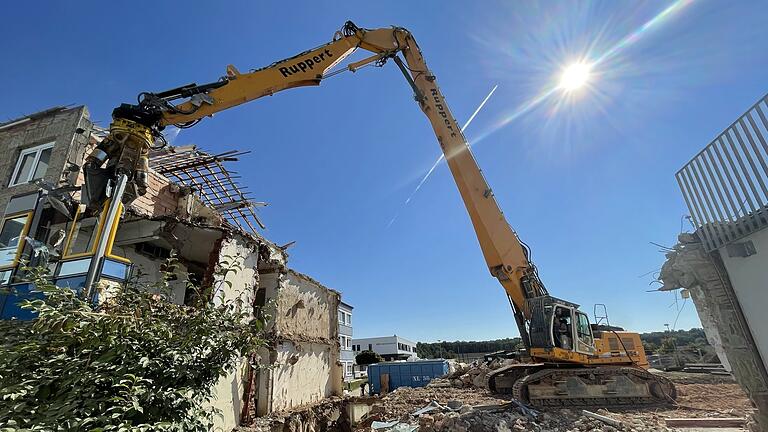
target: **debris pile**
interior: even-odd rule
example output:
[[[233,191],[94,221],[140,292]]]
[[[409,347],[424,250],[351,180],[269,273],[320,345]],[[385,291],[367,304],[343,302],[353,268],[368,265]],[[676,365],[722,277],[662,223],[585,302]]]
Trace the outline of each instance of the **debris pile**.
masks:
[[[666,424],[669,419],[682,418],[722,421],[737,418],[745,419],[752,410],[748,400],[736,383],[723,383],[723,377],[695,373],[699,383],[687,385],[685,376],[694,374],[662,373],[675,381],[678,388],[678,404],[604,409],[585,410],[561,408],[532,409],[521,404],[507,395],[493,394],[484,388],[466,387],[454,387],[451,381],[467,375],[480,376],[473,370],[494,370],[479,363],[474,365],[460,365],[449,375],[422,388],[400,388],[380,398],[370,398],[371,409],[361,422],[353,425],[353,431],[394,432],[495,432],[533,431],[544,432],[636,432],[647,431],[666,432],[679,430]]]
[[[284,411],[278,411],[262,417],[255,418],[250,425],[236,428],[234,432],[294,432],[315,431],[320,432],[346,430],[343,426],[347,422],[343,413],[344,407],[344,399],[337,397],[330,397],[319,402]]]
[[[508,432],[525,431],[548,432],[585,432],[589,431],[610,432],[667,432],[672,430],[658,421],[645,421],[637,419],[628,422],[616,420],[615,415],[605,410],[600,410],[596,413],[576,410],[563,409],[539,412],[526,407],[514,401],[499,404],[474,406],[464,405],[456,406],[442,405],[434,401],[418,410],[394,420],[373,422],[370,429],[356,429],[378,432]]]
[[[429,385],[433,387],[475,388],[488,388],[488,377],[489,373],[503,367],[518,363],[517,360],[497,358],[490,361],[486,361],[482,359],[477,360],[469,364],[459,363],[451,363],[452,372],[441,378],[432,380]]]

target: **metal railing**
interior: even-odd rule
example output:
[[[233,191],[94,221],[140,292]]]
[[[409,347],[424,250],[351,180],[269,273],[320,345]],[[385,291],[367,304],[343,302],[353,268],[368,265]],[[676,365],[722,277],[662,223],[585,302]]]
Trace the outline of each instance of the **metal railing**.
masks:
[[[712,251],[768,226],[768,125],[768,95],[765,95],[676,173],[676,178],[694,223],[708,250]]]

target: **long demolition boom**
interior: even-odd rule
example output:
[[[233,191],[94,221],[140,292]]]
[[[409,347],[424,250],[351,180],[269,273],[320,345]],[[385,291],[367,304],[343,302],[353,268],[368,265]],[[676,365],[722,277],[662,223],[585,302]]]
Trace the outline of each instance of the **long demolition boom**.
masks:
[[[382,65],[391,58],[397,64],[414,90],[416,100],[431,123],[470,217],[489,270],[502,284],[511,303],[523,341],[529,345],[526,323],[531,317],[525,300],[547,294],[529,258],[529,253],[507,222],[436,82],[435,76],[428,68],[421,51],[408,30],[398,27],[367,30],[347,22],[329,43],[257,70],[242,74],[234,66],[228,66],[226,75],[218,81],[202,85],[192,84],[160,93],[141,93],[137,105],[123,104],[113,112],[114,121],[110,128],[110,134],[88,160],[90,166],[100,166],[107,160],[115,159],[114,166],[117,173],[127,174],[137,185],[139,196],[145,185],[148,152],[165,126],[190,127],[205,117],[232,107],[291,88],[318,85],[325,78],[337,72],[329,72],[357,48],[373,52],[372,56],[338,70],[356,70],[368,64]],[[404,63],[397,54],[404,56]]]

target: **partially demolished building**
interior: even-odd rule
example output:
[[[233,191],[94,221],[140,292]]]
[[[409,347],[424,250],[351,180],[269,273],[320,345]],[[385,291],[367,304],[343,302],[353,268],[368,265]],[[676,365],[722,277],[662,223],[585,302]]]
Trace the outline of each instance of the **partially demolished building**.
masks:
[[[730,370],[760,411],[759,422],[764,430],[768,430],[768,326],[765,317],[768,306],[768,182],[768,95],[766,95],[729,126],[677,173],[676,177],[696,231],[692,234],[681,234],[673,251],[668,254],[660,276],[662,290],[683,289],[689,290],[710,343],[715,347],[724,365]]]
[[[131,276],[150,284],[159,277],[165,261],[174,250],[179,264],[174,270],[179,276],[169,297],[179,305],[189,301],[193,293],[187,292],[184,279],[210,283],[226,277],[225,297],[239,296],[257,312],[269,304],[275,309],[268,328],[269,348],[254,354],[265,367],[256,371],[244,365],[217,385],[215,404],[224,414],[218,426],[228,430],[257,416],[341,394],[342,372],[339,360],[338,324],[339,293],[289,268],[285,251],[256,233],[255,226],[261,226],[245,188],[235,182],[225,163],[236,160],[237,152],[212,155],[193,147],[154,150],[147,194],[134,201],[111,221],[106,211],[93,216],[77,204],[82,179],[81,168],[84,157],[105,133],[91,122],[86,106],[67,108],[55,108],[0,124],[0,147],[7,156],[0,163],[0,219],[0,285],[11,289],[0,295],[0,314],[3,319],[30,319],[28,313],[18,307],[19,300],[35,295],[24,281],[20,262],[49,267],[56,283],[80,291],[94,282],[123,283]],[[235,266],[240,270],[222,275],[222,266]]]

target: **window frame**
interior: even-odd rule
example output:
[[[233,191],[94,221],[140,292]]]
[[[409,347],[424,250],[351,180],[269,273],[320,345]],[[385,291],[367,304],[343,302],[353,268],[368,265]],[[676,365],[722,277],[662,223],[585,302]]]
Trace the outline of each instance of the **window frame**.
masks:
[[[351,313],[349,313],[343,310],[339,309],[338,318],[339,324],[341,324],[347,326],[351,326]]]
[[[25,224],[19,237],[19,241],[14,259],[12,263],[0,266],[0,270],[6,270],[15,268],[18,264],[20,258],[26,243],[25,238],[28,235],[30,226],[32,221],[33,213],[32,211],[22,211],[16,213],[10,214],[0,219],[0,232],[4,229],[6,222],[10,220],[25,216],[26,218]]]
[[[37,169],[42,152],[55,146],[55,141],[42,144],[36,146],[21,150],[17,158],[17,162],[12,173],[8,186],[8,187],[12,187],[29,183],[35,179],[32,178]],[[20,173],[19,171],[25,155],[31,154],[36,152],[33,162],[32,168],[28,174],[27,179],[23,180],[19,179],[18,183],[13,181]],[[44,174],[41,178],[45,178]],[[49,166],[50,168],[50,161]],[[47,168],[46,173],[47,175]]]
[[[345,335],[339,335],[340,349],[343,350],[351,350],[351,339],[349,336]]]

